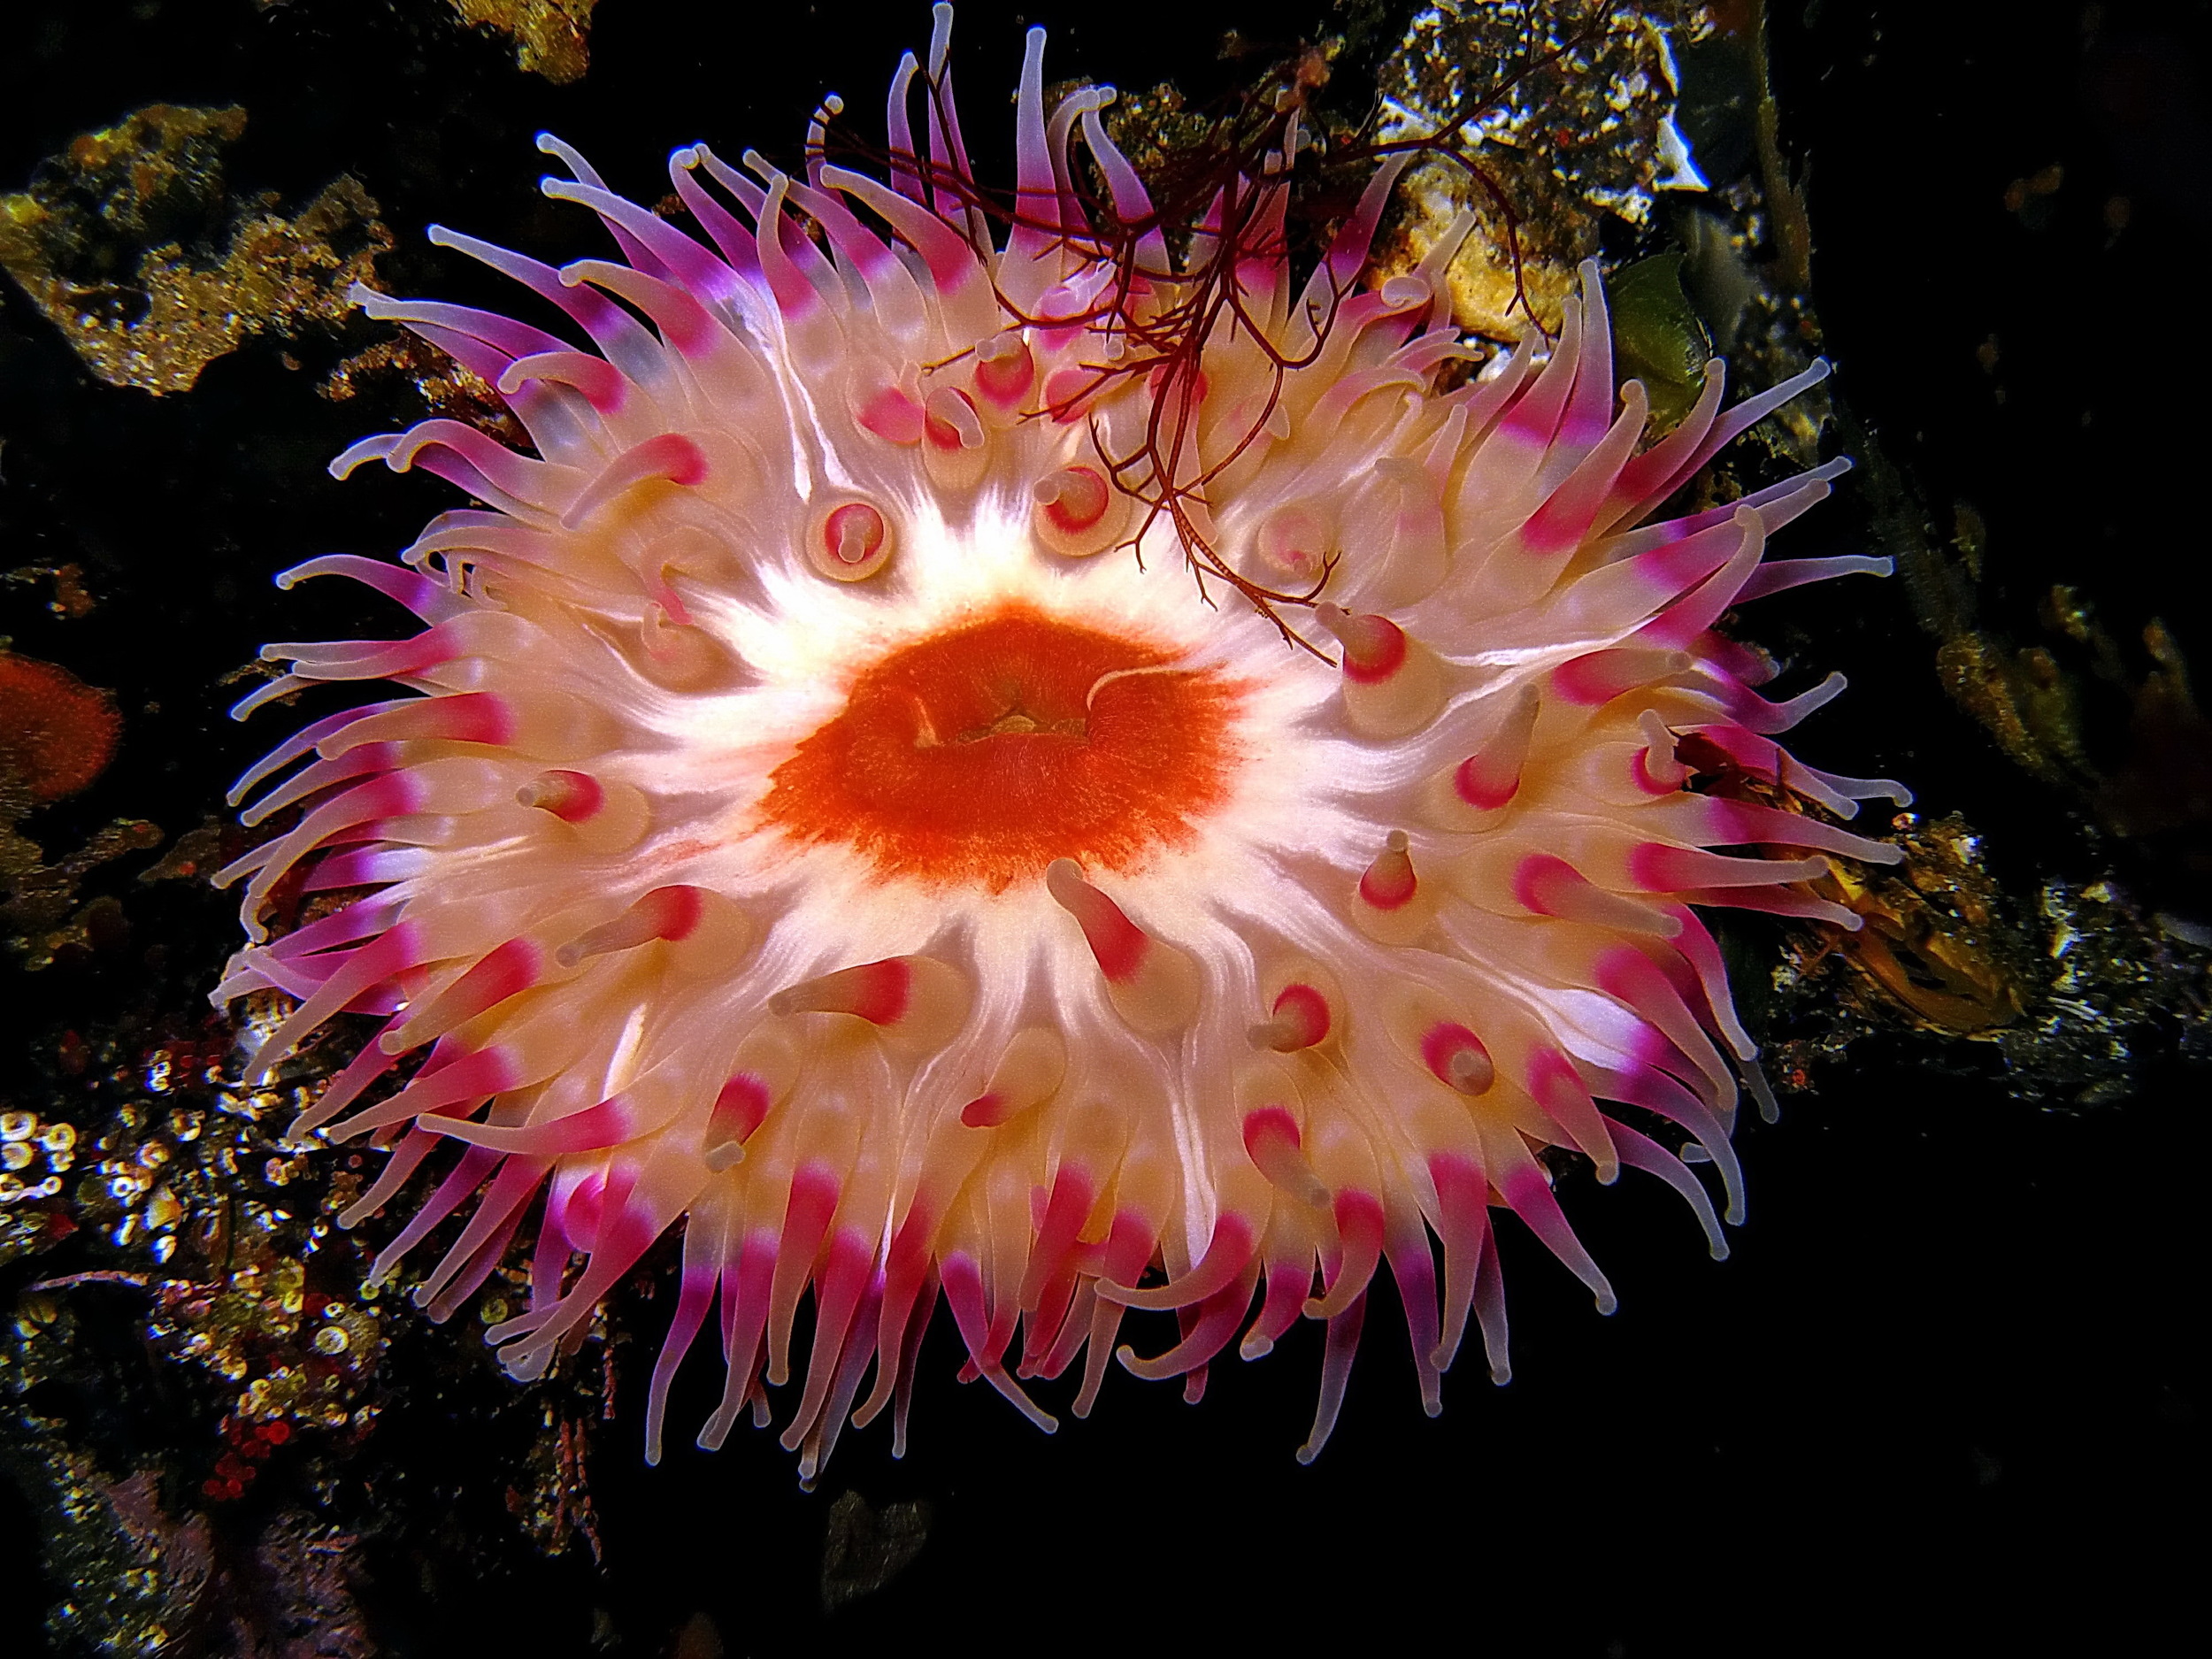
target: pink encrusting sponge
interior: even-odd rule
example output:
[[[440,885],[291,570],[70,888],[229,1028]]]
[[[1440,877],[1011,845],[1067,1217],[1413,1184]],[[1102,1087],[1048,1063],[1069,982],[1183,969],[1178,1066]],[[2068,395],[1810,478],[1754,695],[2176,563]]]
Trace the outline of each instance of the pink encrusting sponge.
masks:
[[[250,1066],[262,1079],[342,1011],[384,1021],[298,1125],[389,1150],[349,1225],[426,1186],[373,1269],[381,1277],[449,1219],[458,1229],[413,1294],[442,1319],[531,1236],[531,1305],[488,1332],[513,1375],[533,1378],[664,1233],[681,1230],[680,1294],[651,1383],[648,1456],[658,1457],[671,1378],[711,1317],[727,1386],[699,1441],[717,1447],[748,1402],[815,1475],[847,1421],[904,1420],[918,1342],[941,1295],[977,1375],[1044,1429],[1031,1385],[1080,1369],[1072,1409],[1089,1412],[1110,1364],[1198,1393],[1225,1348],[1258,1358],[1302,1317],[1327,1325],[1311,1458],[1331,1432],[1377,1274],[1396,1279],[1427,1410],[1473,1319],[1499,1382],[1508,1369],[1493,1210],[1511,1210],[1609,1311],[1615,1298],[1553,1194],[1560,1152],[1675,1187],[1719,1256],[1743,1196],[1729,1136],[1741,1087],[1767,1100],[1699,905],[1857,922],[1805,888],[1836,856],[1894,863],[1894,849],[1714,782],[1749,778],[1840,818],[1896,787],[1812,771],[1771,741],[1840,686],[1768,702],[1755,657],[1710,631],[1738,601],[1886,560],[1760,562],[1769,536],[1825,495],[1840,463],[1671,523],[1643,518],[1823,367],[1724,412],[1717,362],[1692,414],[1648,444],[1642,386],[1616,388],[1604,297],[1592,265],[1546,360],[1538,339],[1448,392],[1438,371],[1468,355],[1440,295],[1464,222],[1413,273],[1358,280],[1402,157],[1386,163],[1308,280],[1294,288],[1281,225],[1299,127],[1223,189],[1174,260],[1141,180],[1101,126],[1102,87],[1045,105],[1042,31],[1031,30],[1017,106],[1018,188],[1000,203],[971,180],[946,66],[944,6],[927,64],[898,70],[882,180],[829,162],[830,104],[810,135],[805,179],[684,149],[670,172],[695,232],[616,196],[566,147],[547,194],[597,213],[621,256],[562,267],[434,230],[534,292],[557,332],[461,306],[357,293],[500,388],[535,454],[446,419],[357,443],[334,465],[429,468],[478,503],[439,517],[395,565],[333,555],[280,576],[350,575],[426,625],[404,641],[271,645],[288,667],[235,712],[324,681],[391,680],[406,692],[311,724],[245,777],[246,822],[290,825],[229,868],[250,936],[215,995],[294,998]],[[264,913],[304,886],[343,902],[273,939]]]

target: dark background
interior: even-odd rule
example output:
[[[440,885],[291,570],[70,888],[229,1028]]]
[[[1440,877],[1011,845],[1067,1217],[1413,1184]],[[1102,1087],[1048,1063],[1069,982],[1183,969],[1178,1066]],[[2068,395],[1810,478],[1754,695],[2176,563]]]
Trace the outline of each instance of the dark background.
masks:
[[[448,1560],[429,1518],[377,1544],[362,1601],[394,1654],[668,1652],[676,1628],[704,1611],[732,1655],[966,1642],[1047,1650],[1182,1644],[1219,1630],[1299,1653],[1345,1636],[1390,1651],[1432,1620],[1455,1650],[1542,1654],[2139,1651],[2200,1571],[2203,1370],[2193,1349],[2202,1074],[2153,1070],[2134,1098],[2090,1111],[2040,1111],[2012,1099],[1985,1048],[1874,1043],[1742,1139],[1753,1207],[1723,1266],[1655,1183],[1576,1194],[1575,1220],[1622,1294],[1609,1320],[1517,1233],[1506,1237],[1517,1375],[1496,1392],[1463,1359],[1438,1422],[1421,1417],[1395,1313],[1378,1303],[1337,1435],[1316,1467],[1297,1467],[1320,1353],[1310,1326],[1261,1366],[1218,1363],[1201,1407],[1116,1373],[1096,1417],[1044,1440],[988,1394],[954,1384],[955,1346],[941,1327],[924,1358],[912,1452],[894,1463],[881,1427],[847,1438],[819,1492],[803,1495],[772,1437],[741,1429],[718,1456],[676,1445],[660,1471],[641,1465],[634,1388],[591,1473],[607,1558]],[[1816,3],[1779,6],[1770,23],[1785,147],[1805,170],[1816,247],[1813,295],[1847,397],[1948,533],[1951,503],[1970,501],[1989,525],[1988,615],[2024,639],[2054,580],[2084,584],[2122,638],[2162,614],[2185,649],[2205,645],[2202,423],[2193,406],[2208,227],[2207,5]],[[926,44],[926,8],[602,0],[587,78],[564,89],[517,73],[505,43],[457,31],[433,1],[15,0],[0,31],[0,188],[18,188],[42,157],[145,103],[243,104],[252,114],[230,184],[300,203],[342,170],[361,178],[402,244],[380,267],[398,291],[497,299],[476,272],[420,240],[433,219],[557,259],[590,245],[588,217],[535,197],[540,127],[577,142],[626,194],[653,200],[667,150],[691,139],[793,159],[807,112],[827,88],[872,112],[901,46]],[[269,573],[321,549],[388,553],[449,498],[444,485],[370,469],[341,491],[321,469],[374,412],[317,398],[318,349],[254,341],[168,399],[99,385],[13,288],[0,284],[0,565],[79,560],[101,607],[67,624],[10,589],[0,633],[118,694],[127,736],[107,777],[34,826],[54,846],[124,813],[187,831],[271,735],[232,727],[215,683],[265,640],[349,634],[361,603],[333,583],[275,595]],[[2170,874],[2102,842],[1944,699],[1901,584],[1855,583],[1785,623],[1855,684],[1800,745],[1819,764],[1908,779],[1932,811],[1965,810],[2008,880],[2120,869],[2158,901]],[[1025,5],[1054,32],[1048,73],[1212,91],[1236,79],[1215,50],[1224,29],[1288,43],[1316,5]],[[142,953],[4,982],[29,1036],[204,987],[229,944],[226,905],[173,883],[131,906]],[[827,1505],[849,1486],[878,1505],[924,1499],[934,1515],[926,1548],[889,1586],[823,1621],[817,1592]],[[995,175],[1021,42],[1013,8],[970,0],[954,48],[979,169]],[[487,1457],[426,1401],[388,1412],[379,1446],[447,1471]],[[2008,208],[2006,186],[2059,163],[2066,181],[2033,215]],[[695,1422],[718,1385],[700,1361],[679,1382],[673,1423]],[[1799,551],[1854,534],[1849,483]],[[21,1573],[32,1540],[0,1491],[0,1544]],[[9,1589],[10,1643],[38,1620],[22,1575]]]

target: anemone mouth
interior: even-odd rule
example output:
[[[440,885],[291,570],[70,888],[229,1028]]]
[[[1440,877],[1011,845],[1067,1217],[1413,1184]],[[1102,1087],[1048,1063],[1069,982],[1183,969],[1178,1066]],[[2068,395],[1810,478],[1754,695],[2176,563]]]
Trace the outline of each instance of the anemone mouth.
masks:
[[[868,856],[882,873],[935,886],[976,886],[998,893],[1066,856],[1115,872],[1134,869],[1154,850],[1190,846],[1201,818],[1225,800],[1238,694],[1218,670],[1177,663],[1173,651],[1118,633],[1067,623],[1015,603],[893,650],[859,673],[841,710],[812,733],[772,775],[763,813],[770,824],[803,841],[842,842]]]

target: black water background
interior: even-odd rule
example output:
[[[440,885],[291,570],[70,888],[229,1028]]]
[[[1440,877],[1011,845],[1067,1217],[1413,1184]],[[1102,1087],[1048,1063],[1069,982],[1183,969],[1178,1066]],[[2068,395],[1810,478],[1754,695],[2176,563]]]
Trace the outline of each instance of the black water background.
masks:
[[[2170,1614],[2201,1553],[2177,1523],[2201,1493],[2203,1386],[2192,1249],[2201,1077],[2154,1073],[2134,1100],[2089,1113],[2039,1112],[2009,1099],[1985,1051],[1875,1047],[1744,1142],[1753,1212],[1726,1266],[1710,1264],[1671,1199],[1633,1185],[1580,1202],[1576,1219],[1623,1296],[1607,1321],[1521,1238],[1509,1238],[1517,1378],[1494,1392],[1463,1363],[1439,1422],[1419,1416],[1395,1316],[1378,1306],[1338,1435],[1316,1468],[1297,1468],[1319,1344],[1302,1331],[1266,1365],[1217,1364],[1202,1406],[1118,1379],[1094,1419],[1044,1440],[980,1389],[956,1387],[945,1331],[926,1355],[913,1452],[892,1463],[881,1430],[849,1438],[820,1494],[801,1494],[771,1438],[741,1431],[718,1457],[680,1447],[657,1472],[635,1463],[635,1389],[592,1472],[608,1563],[436,1563],[434,1538],[384,1545],[365,1601],[391,1652],[428,1655],[506,1647],[658,1654],[695,1610],[710,1614],[733,1655],[972,1640],[1081,1650],[1227,1625],[1302,1653],[1341,1621],[1378,1645],[1437,1618],[1455,1647],[1507,1654],[2118,1651]],[[1816,299],[1848,395],[1938,513],[1968,498],[1991,526],[1992,611],[2024,637],[2050,581],[2082,581],[2121,628],[2158,612],[2201,648],[2199,430],[2188,418],[2208,222],[2204,6],[2105,7],[2093,32],[2078,6],[1821,4],[1775,17],[1776,75],[1791,150],[1809,158]],[[232,180],[298,202],[341,170],[361,177],[403,244],[383,267],[400,289],[497,301],[496,288],[419,240],[434,218],[557,259],[593,247],[581,215],[539,202],[531,134],[551,127],[646,200],[671,146],[703,135],[728,156],[754,142],[785,158],[820,90],[872,109],[898,48],[926,35],[923,8],[687,6],[604,0],[588,78],[565,90],[516,74],[500,45],[454,38],[437,4],[19,3],[0,24],[0,180],[143,103],[243,103],[253,116]],[[388,551],[448,499],[434,480],[365,475],[340,490],[320,468],[361,430],[361,408],[328,405],[264,342],[212,365],[191,396],[158,400],[97,385],[12,290],[0,304],[0,565],[77,558],[104,605],[66,625],[12,603],[15,644],[118,690],[129,733],[108,778],[40,825],[57,843],[123,812],[189,829],[268,739],[226,722],[215,683],[264,640],[353,633],[360,602],[331,583],[279,598],[267,575],[318,550]],[[1939,695],[1901,586],[1863,584],[1787,621],[1855,690],[1805,733],[1821,764],[1911,779],[1932,810],[1967,811],[2008,874],[2102,868],[2062,803],[2013,768]],[[225,949],[219,907],[179,887],[131,901],[140,950],[8,985],[30,1033],[190,994]],[[1225,85],[1213,45],[1224,27],[1286,37],[1288,10],[1194,3],[1159,8],[1025,7],[1054,29],[1053,73]],[[876,1503],[926,1499],[936,1516],[927,1548],[889,1587],[822,1624],[814,1597],[827,1502],[849,1486]],[[971,129],[986,134],[1020,52],[1009,7],[964,6],[957,58]],[[476,1456],[427,1403],[387,1419],[426,1467]],[[2040,230],[2005,208],[2005,186],[2058,161],[2069,175]],[[703,1411],[714,1385],[700,1364],[678,1386],[678,1421]],[[2133,209],[2117,238],[2102,213],[2115,194]]]

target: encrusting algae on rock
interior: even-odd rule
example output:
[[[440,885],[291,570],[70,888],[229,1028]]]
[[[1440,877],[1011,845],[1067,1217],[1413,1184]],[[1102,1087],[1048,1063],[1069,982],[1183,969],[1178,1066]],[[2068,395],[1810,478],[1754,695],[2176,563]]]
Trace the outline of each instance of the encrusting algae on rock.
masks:
[[[166,396],[190,390],[206,365],[258,333],[289,338],[311,328],[336,329],[348,315],[347,288],[373,276],[375,257],[392,245],[375,204],[352,177],[339,177],[289,219],[276,212],[273,195],[235,201],[225,192],[222,155],[246,130],[245,110],[153,105],[134,112],[112,128],[86,134],[42,165],[26,191],[0,198],[0,264],[94,373],[108,382]]]

